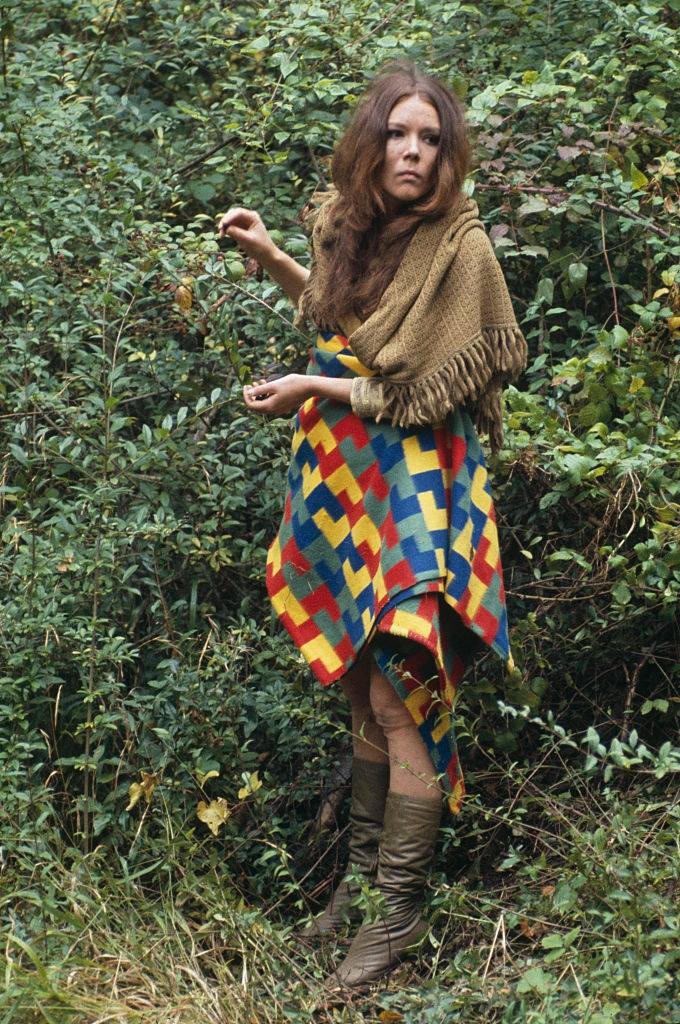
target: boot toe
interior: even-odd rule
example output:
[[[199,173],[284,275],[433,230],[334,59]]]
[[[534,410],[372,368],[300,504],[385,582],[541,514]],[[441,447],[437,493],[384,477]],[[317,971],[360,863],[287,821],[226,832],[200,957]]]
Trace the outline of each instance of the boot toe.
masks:
[[[335,992],[364,986],[380,979],[407,957],[414,954],[429,928],[419,916],[408,928],[391,929],[382,922],[362,925],[355,937],[345,958],[332,974],[328,976],[324,984],[327,992]]]

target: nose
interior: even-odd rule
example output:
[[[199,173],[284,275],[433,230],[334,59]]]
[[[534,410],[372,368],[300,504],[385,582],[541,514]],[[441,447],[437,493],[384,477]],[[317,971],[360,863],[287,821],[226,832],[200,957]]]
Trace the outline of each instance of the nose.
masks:
[[[416,133],[405,137],[405,156],[412,158],[419,158],[420,154],[420,141]]]

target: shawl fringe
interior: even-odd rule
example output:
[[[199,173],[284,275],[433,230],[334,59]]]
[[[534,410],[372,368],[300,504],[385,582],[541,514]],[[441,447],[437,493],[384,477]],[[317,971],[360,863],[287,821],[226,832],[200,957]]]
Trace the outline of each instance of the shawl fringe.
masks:
[[[526,364],[527,352],[526,342],[519,327],[487,326],[477,335],[464,350],[455,353],[438,370],[424,378],[405,383],[383,378],[384,408],[376,419],[389,418],[393,426],[412,426],[438,422],[458,405],[469,404],[477,429],[489,435],[492,452],[502,447],[503,436],[501,392],[502,385],[517,377]]]

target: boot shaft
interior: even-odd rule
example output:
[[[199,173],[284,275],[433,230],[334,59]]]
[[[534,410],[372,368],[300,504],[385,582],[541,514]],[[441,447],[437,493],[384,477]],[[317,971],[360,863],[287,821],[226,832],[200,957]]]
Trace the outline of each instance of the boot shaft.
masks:
[[[389,792],[386,801],[383,831],[380,843],[376,886],[386,894],[422,894],[434,855],[442,814],[442,800],[423,800]]]

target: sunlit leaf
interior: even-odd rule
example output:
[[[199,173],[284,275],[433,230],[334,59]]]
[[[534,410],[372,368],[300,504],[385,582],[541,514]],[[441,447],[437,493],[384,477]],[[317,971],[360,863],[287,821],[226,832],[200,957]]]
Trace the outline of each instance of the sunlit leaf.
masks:
[[[128,811],[134,808],[143,795],[147,804],[151,801],[155,788],[159,781],[159,775],[156,773],[149,773],[141,771],[141,783],[132,783],[129,788],[129,795],[130,799],[126,809]]]
[[[229,818],[231,813],[227,803],[223,798],[218,798],[207,803],[204,801],[200,801],[197,806],[197,818],[208,826],[213,835],[217,836],[221,828]]]
[[[644,189],[649,184],[649,180],[643,172],[633,164],[631,164],[630,173],[630,180],[635,189]]]
[[[179,285],[175,291],[175,300],[177,304],[182,310],[186,311],[191,308],[193,300],[192,290],[184,285]]]
[[[259,790],[262,786],[262,782],[258,776],[258,772],[257,771],[253,773],[243,773],[244,786],[239,789],[238,794],[238,798],[241,800],[245,799]]]

